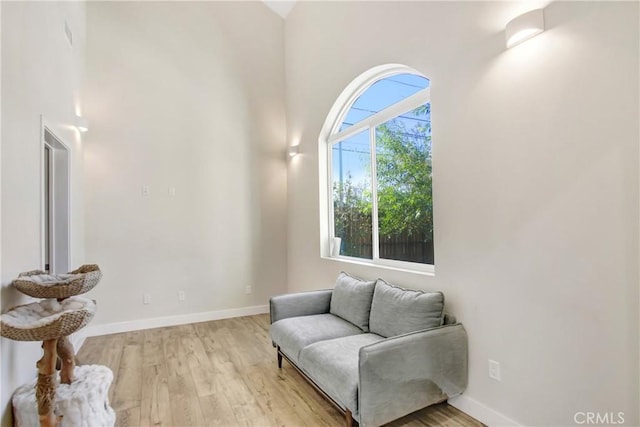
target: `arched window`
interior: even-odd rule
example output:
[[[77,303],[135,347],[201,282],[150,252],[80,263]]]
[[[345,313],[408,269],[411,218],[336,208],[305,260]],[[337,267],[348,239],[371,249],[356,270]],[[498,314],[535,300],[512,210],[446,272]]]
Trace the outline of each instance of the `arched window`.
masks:
[[[325,230],[330,250],[323,253],[336,257],[345,257],[373,263],[407,268],[434,271],[432,176],[430,80],[408,67],[392,65],[370,70],[347,87],[334,106],[321,135],[321,145],[326,150],[320,161],[326,160],[326,192],[326,202],[320,204],[327,212],[320,217],[327,221]]]

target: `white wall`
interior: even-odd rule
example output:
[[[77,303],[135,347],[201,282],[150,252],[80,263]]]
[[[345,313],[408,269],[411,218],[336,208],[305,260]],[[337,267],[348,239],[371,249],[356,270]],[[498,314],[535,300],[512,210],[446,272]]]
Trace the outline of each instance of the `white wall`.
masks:
[[[283,21],[260,2],[96,2],[87,4],[88,47],[87,58],[86,115],[90,122],[86,148],[86,213],[87,259],[99,264],[105,274],[100,285],[89,294],[98,301],[98,312],[92,326],[268,304],[268,296],[286,291],[286,189]],[[143,305],[142,293],[151,293],[152,304]],[[178,302],[178,290],[186,291],[186,301]],[[142,197],[142,186],[149,186],[149,197]],[[251,295],[244,294],[246,285],[254,288]],[[175,187],[176,196],[169,196],[169,187]]]
[[[41,163],[40,116],[44,115],[53,132],[69,145],[71,153],[71,266],[80,265],[84,259],[84,226],[82,174],[82,147],[80,134],[72,127],[77,109],[81,113],[80,90],[84,67],[84,43],[85,29],[84,4],[72,2],[2,2],[2,77],[1,187],[2,203],[1,226],[1,255],[2,311],[29,300],[8,285],[20,272],[41,268]],[[2,338],[0,342],[1,352],[1,400],[2,426],[11,424],[10,398],[14,388],[36,376],[35,364],[41,353],[39,343],[18,343]],[[64,33],[65,18],[73,34],[74,45],[70,48]]]
[[[515,48],[505,51],[504,23],[535,6],[524,2],[300,2],[285,23],[288,140],[301,143],[299,155],[290,162],[288,180],[288,281],[290,291],[330,287],[340,269],[368,278],[383,277],[397,284],[419,289],[440,289],[445,293],[449,310],[457,315],[468,331],[470,348],[469,385],[465,397],[479,417],[481,404],[521,424],[546,426],[573,425],[575,411],[624,412],[627,425],[638,425],[638,243],[639,41],[638,3],[566,2],[551,4],[545,9],[547,32]],[[332,103],[350,81],[368,68],[385,63],[401,63],[415,68],[430,78],[433,114],[436,275],[427,276],[320,259],[318,196],[318,134]],[[489,358],[502,363],[502,383],[487,378]]]

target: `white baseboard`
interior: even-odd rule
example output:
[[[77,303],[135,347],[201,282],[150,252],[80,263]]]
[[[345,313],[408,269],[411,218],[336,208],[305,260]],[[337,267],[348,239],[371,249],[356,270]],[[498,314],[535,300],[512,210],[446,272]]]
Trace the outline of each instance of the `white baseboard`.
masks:
[[[110,323],[92,326],[91,325],[80,331],[85,333],[81,340],[81,344],[86,337],[91,337],[140,330],[179,325],[239,317],[268,313],[269,309],[269,305],[260,305],[233,309],[229,309],[180,315],[162,317],[120,322]],[[81,346],[75,346],[77,350]]]
[[[464,395],[459,395],[448,400],[449,404],[454,407],[474,418],[486,425],[490,427],[521,427],[521,424],[494,410],[477,401],[474,399]]]

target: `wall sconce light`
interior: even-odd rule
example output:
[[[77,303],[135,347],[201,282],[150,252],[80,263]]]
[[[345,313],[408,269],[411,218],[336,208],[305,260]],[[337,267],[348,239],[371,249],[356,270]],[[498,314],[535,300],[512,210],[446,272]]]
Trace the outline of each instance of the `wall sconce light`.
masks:
[[[543,32],[544,30],[544,18],[543,9],[539,9],[528,12],[513,19],[506,25],[505,32],[507,49],[521,43]]]
[[[89,125],[88,120],[81,116],[76,116],[76,122],[75,124],[78,130],[83,133],[88,131],[89,127]]]
[[[289,146],[288,153],[289,157],[295,157],[299,152],[299,145]]]

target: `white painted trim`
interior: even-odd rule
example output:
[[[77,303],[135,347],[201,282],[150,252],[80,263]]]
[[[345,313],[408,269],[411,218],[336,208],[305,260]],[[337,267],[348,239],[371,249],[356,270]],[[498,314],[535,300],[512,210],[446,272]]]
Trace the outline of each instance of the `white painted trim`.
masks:
[[[51,239],[49,251],[49,260],[50,272],[60,273],[64,273],[70,270],[72,247],[71,233],[72,215],[72,160],[71,146],[63,139],[58,136],[52,129],[54,129],[53,123],[46,119],[44,115],[40,115],[40,212],[41,216],[40,221],[40,261],[41,269],[44,270],[45,251],[44,246],[45,239],[44,232],[45,215],[51,214],[50,222]],[[56,150],[63,150],[66,157],[66,172],[67,180],[65,189],[67,198],[66,214],[64,219],[66,219],[66,237],[67,241],[65,258],[66,260],[64,271],[56,271],[57,261],[55,258],[56,248],[56,238],[55,231],[57,222],[55,214],[57,210],[55,204],[55,196],[53,199],[54,204],[49,207],[52,212],[44,212],[44,146],[51,147],[49,171],[50,175],[50,193],[55,190],[56,169],[55,164],[56,154]],[[53,137],[59,146],[52,145],[46,142],[46,135],[47,131]]]
[[[50,213],[45,213],[44,202],[44,195],[45,191],[44,186],[44,165],[45,159],[43,147],[46,145],[45,136],[45,129],[47,126],[46,120],[42,114],[40,117],[40,139],[38,147],[40,156],[39,163],[39,175],[40,201],[39,199],[40,207],[40,269],[44,271],[45,269],[45,225],[44,227],[45,220],[45,216]],[[50,265],[52,256],[50,251]]]
[[[398,271],[429,276],[435,276],[435,270],[433,265],[422,264],[388,260],[377,259],[375,263],[374,260],[361,258],[349,257],[340,255],[336,257],[332,256],[321,256],[321,259],[326,260],[359,265],[370,267],[377,267],[382,269]],[[419,266],[424,266],[424,268],[417,267]]]
[[[140,330],[202,322],[269,313],[269,305],[261,305],[239,308],[195,313],[162,317],[143,319],[90,326],[84,329],[86,332],[86,337],[98,336]]]
[[[374,262],[379,259],[379,240],[378,195],[377,164],[377,142],[376,127],[369,127],[370,159],[371,198],[372,206],[371,216],[372,238],[372,258]],[[330,205],[333,211],[333,203]],[[385,112],[388,110],[384,110],[381,112]]]
[[[494,410],[472,398],[464,395],[459,395],[448,400],[449,404],[490,427],[520,427],[523,425]]]

